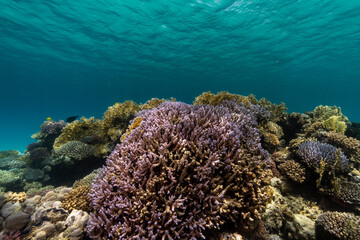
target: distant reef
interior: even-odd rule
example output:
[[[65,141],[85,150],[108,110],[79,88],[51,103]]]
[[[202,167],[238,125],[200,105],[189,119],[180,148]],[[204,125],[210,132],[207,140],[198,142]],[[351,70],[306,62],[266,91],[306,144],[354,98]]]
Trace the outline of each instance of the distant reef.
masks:
[[[0,151],[0,239],[8,240],[27,239],[79,240],[92,239],[140,239],[163,240],[181,239],[236,240],[321,239],[360,240],[360,124],[350,122],[337,106],[318,106],[314,110],[303,113],[288,113],[284,103],[278,105],[252,95],[244,96],[223,92],[216,93],[206,92],[196,98],[192,105],[170,99],[152,99],[140,105],[132,101],[117,103],[107,109],[101,119],[72,116],[68,121],[48,119],[40,126],[40,131],[32,135],[34,142],[29,144],[24,154],[14,150]]]

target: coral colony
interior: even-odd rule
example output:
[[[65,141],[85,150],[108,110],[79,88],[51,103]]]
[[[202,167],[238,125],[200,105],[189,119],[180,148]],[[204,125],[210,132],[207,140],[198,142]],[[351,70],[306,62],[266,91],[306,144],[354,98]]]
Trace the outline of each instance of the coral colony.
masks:
[[[28,145],[27,151],[23,154],[13,150],[0,152],[0,239],[72,239],[150,239],[154,240],[197,239],[222,240],[231,239],[258,240],[273,239],[317,239],[358,240],[360,233],[360,156],[359,125],[348,120],[338,107],[320,106],[305,114],[286,112],[285,104],[275,105],[264,99],[258,100],[252,95],[242,96],[223,92],[216,94],[206,92],[197,97],[192,105],[169,99],[152,99],[141,106],[131,101],[115,104],[109,108],[101,119],[74,116],[67,121],[48,119],[41,125],[40,131],[32,136],[37,141]]]

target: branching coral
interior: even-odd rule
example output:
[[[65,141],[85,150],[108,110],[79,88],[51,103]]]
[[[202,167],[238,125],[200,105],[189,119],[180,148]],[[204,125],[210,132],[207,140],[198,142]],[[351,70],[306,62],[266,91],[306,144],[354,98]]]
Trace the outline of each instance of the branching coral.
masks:
[[[355,205],[360,205],[360,184],[343,180],[338,178],[334,178],[336,179],[333,179],[330,187],[325,187],[320,190],[324,193],[332,196],[343,203]]]
[[[334,145],[342,148],[346,154],[360,160],[360,141],[354,138],[345,136],[345,135],[339,133],[333,132],[329,132],[327,135],[328,140]]]
[[[268,183],[269,171],[264,169],[265,151],[261,148],[259,134],[251,113],[240,105],[229,104],[230,108],[223,106],[192,106],[177,102],[173,103],[165,102],[156,108],[139,114],[144,119],[140,124],[125,140],[122,144],[117,146],[107,160],[107,163],[94,182],[91,196],[95,212],[91,216],[87,231],[92,238],[131,239],[195,239],[204,238],[205,229],[217,228],[226,223],[234,223],[249,228],[255,224],[269,199],[268,192]]]
[[[305,181],[306,177],[306,171],[304,167],[300,164],[296,162],[293,160],[289,160],[279,165],[279,170],[289,178],[293,181],[298,183],[302,183]]]
[[[66,126],[66,123],[62,120],[56,122],[53,120],[46,120],[48,121],[44,121],[44,123],[39,127],[41,128],[40,132],[36,133],[32,135],[32,138],[40,140],[42,140],[48,137],[51,135],[57,136],[61,134],[62,129]]]
[[[336,154],[337,148],[329,144],[321,143],[317,141],[305,141],[300,144],[298,152],[303,162],[309,166],[318,169],[321,167],[321,161],[323,160],[326,164],[326,169],[329,170],[336,168],[336,170],[344,171],[349,170],[350,165],[349,160],[344,154],[344,153],[340,151],[340,158],[338,162],[336,162]]]
[[[216,106],[226,101],[235,101],[242,104],[247,108],[251,110],[256,116],[258,120],[270,120],[275,122],[279,120],[282,115],[287,109],[284,103],[277,105],[271,103],[263,98],[258,101],[254,95],[244,96],[239,95],[235,94],[231,94],[227,92],[218,92],[216,95],[210,92],[205,92],[198,96],[193,103],[195,105],[199,105],[204,104],[209,105]]]
[[[326,212],[321,214],[316,221],[316,233],[317,239],[329,239],[348,240],[352,240],[359,239],[360,233],[360,227],[359,229],[360,222],[360,218],[349,213],[333,212]]]

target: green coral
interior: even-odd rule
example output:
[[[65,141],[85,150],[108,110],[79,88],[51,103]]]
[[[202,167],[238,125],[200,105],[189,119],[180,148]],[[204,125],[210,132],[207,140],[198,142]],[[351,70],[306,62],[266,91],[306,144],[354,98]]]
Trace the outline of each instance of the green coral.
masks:
[[[345,122],[341,120],[341,117],[339,116],[332,116],[323,122],[323,127],[327,130],[333,131],[337,133],[341,133],[344,134],[346,130],[347,126]]]
[[[125,133],[130,121],[134,118],[136,113],[140,111],[141,109],[139,105],[132,101],[126,101],[123,103],[117,103],[110,107],[108,109],[104,114],[103,118],[101,122],[102,126],[101,125],[104,136],[109,138],[115,142],[119,142],[121,135]]]
[[[7,150],[3,151],[0,151],[0,159],[4,158],[8,158],[9,157],[21,155],[21,153],[19,151],[15,150]]]
[[[315,108],[313,112],[313,116],[315,121],[317,122],[321,122],[324,128],[329,131],[334,131],[338,133],[345,133],[347,127],[350,123],[347,117],[342,114],[341,109],[340,107],[332,106],[324,106],[320,105]]]

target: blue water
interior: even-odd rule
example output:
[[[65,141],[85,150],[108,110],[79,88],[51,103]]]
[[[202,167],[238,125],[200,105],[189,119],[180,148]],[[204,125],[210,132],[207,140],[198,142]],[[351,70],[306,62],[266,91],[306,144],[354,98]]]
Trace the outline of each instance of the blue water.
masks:
[[[311,110],[319,104],[341,106],[344,114],[352,121],[360,122],[359,100],[360,84],[360,0],[237,0],[196,0],[179,1],[169,0],[91,0],[79,1],[1,0],[0,8],[0,149],[17,149],[23,151],[31,140],[30,135],[38,130],[42,122],[48,117],[58,120],[73,115],[95,116],[100,117],[107,107],[115,103],[130,99],[140,103],[152,97],[166,98],[173,97],[189,103],[205,90],[215,92],[225,90],[243,95],[253,93],[259,98],[264,97],[275,103],[285,102],[290,111],[301,112]]]

